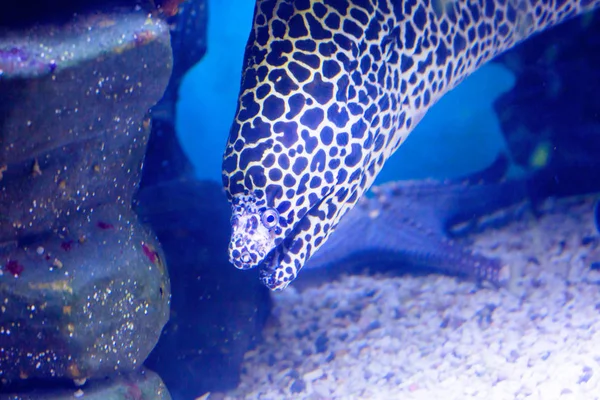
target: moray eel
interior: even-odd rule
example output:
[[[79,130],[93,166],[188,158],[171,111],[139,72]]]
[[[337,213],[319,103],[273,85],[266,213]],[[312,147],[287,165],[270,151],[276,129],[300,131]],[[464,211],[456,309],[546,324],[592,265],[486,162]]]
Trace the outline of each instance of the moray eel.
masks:
[[[223,159],[223,183],[232,208],[232,233],[229,249],[230,261],[239,269],[259,268],[261,281],[272,290],[283,289],[293,280],[306,262],[328,238],[340,221],[370,186],[385,162],[402,143],[432,105],[482,64],[537,32],[599,6],[600,0],[462,0],[433,2],[429,0],[257,0],[253,23],[245,53],[239,100]]]

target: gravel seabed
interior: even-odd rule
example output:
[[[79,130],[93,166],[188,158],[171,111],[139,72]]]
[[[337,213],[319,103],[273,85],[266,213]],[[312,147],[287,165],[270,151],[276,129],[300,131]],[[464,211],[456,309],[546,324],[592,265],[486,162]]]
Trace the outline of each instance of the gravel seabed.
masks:
[[[299,291],[292,286],[274,296],[274,313],[264,332],[264,342],[246,354],[241,383],[236,390],[225,394],[202,396],[209,399],[446,399],[600,399],[600,272],[590,266],[600,260],[600,240],[593,223],[593,197],[545,202],[538,220],[528,213],[501,229],[489,229],[476,235],[474,245],[481,253],[502,258],[505,266],[503,288],[477,288],[474,283],[443,275],[415,276],[348,276]]]

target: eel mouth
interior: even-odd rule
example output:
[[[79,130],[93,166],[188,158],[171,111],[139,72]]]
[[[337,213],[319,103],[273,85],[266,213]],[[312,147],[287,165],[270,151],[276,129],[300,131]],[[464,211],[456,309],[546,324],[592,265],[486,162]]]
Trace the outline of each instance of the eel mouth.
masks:
[[[304,214],[288,235],[269,252],[259,266],[259,278],[262,283],[270,289],[274,291],[279,291],[284,289],[295,279],[306,262],[310,257],[306,248],[301,248],[303,243],[301,239],[306,231],[311,229],[310,221],[305,223],[319,208],[321,204],[331,196],[332,191],[311,207],[308,212]]]
[[[283,286],[281,285],[285,282],[278,281],[277,276],[279,263],[278,260],[282,249],[280,245],[271,252],[260,266],[259,271],[259,278],[263,285],[264,285],[271,290],[280,290],[284,289],[287,284]]]
[[[281,244],[271,251],[259,267],[259,278],[262,284],[272,291],[280,291],[284,289],[296,278],[298,271],[293,267],[284,267],[281,265],[286,256],[286,248],[283,243]]]

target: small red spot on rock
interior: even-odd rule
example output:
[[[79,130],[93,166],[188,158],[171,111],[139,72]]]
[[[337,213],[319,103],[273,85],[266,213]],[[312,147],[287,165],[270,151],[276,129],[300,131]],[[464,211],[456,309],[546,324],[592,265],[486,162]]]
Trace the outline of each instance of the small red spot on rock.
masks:
[[[11,273],[14,276],[20,276],[24,270],[24,266],[17,261],[15,260],[10,260],[5,264],[4,268],[7,272]]]
[[[130,383],[132,384],[127,384],[127,399],[136,400],[140,400],[143,398],[143,394],[139,386],[134,383]]]
[[[145,45],[151,42],[155,37],[155,36],[152,32],[144,31],[143,31],[138,33],[134,34],[134,42],[136,46],[140,46]]]
[[[156,263],[157,259],[157,252],[150,246],[144,243],[142,243],[142,247],[143,251],[146,256],[153,264]]]
[[[102,221],[98,221],[97,224],[98,228],[103,229],[101,230],[114,229],[114,227],[112,224]]]
[[[69,240],[61,243],[61,248],[65,251],[67,252],[71,250],[74,242],[73,240]]]

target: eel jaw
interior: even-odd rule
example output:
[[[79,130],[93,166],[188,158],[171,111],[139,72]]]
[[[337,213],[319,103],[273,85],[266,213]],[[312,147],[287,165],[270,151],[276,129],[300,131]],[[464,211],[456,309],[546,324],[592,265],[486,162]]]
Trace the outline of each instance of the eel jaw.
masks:
[[[281,291],[287,287],[296,277],[299,269],[295,268],[285,267],[285,263],[290,263],[291,261],[288,256],[286,257],[284,244],[281,244],[272,251],[261,265],[259,271],[259,279],[266,287],[273,291]]]
[[[303,245],[302,235],[303,231],[299,230],[291,233],[284,241],[280,243],[271,251],[260,265],[259,270],[259,278],[262,283],[272,291],[280,291],[286,288],[291,282],[295,280],[304,265],[311,255],[309,251]]]

